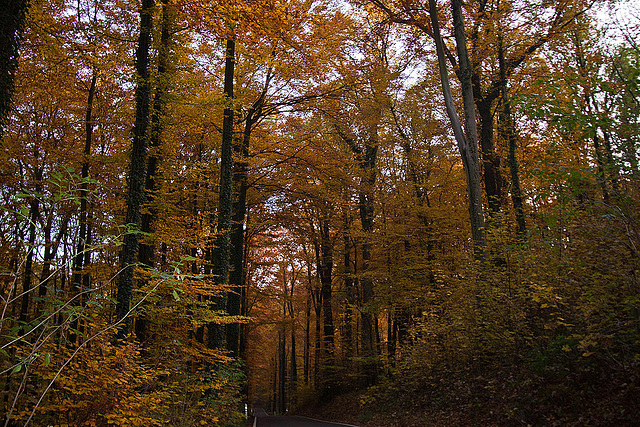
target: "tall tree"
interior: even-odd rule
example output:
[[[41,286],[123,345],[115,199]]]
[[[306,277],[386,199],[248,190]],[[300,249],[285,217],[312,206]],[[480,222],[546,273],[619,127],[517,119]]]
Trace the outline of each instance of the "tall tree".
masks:
[[[147,207],[141,216],[141,224],[140,229],[143,234],[143,239],[140,244],[138,257],[139,263],[147,268],[153,268],[155,263],[155,246],[154,237],[150,235],[154,230],[154,222],[157,218],[158,210],[153,204],[158,188],[158,170],[161,159],[162,141],[162,134],[166,118],[167,102],[167,94],[169,87],[170,72],[169,68],[173,12],[168,0],[162,0],[160,39],[158,50],[158,62],[155,83],[155,91],[151,105],[149,148],[144,189],[145,193],[145,203]],[[142,316],[136,319],[135,328],[136,338],[143,343],[147,337],[147,319]]]
[[[227,304],[227,311],[229,315],[234,316],[241,315],[242,302],[245,289],[245,224],[247,213],[247,193],[249,188],[248,179],[249,166],[248,161],[251,136],[255,126],[263,116],[263,112],[270,83],[273,76],[269,66],[265,80],[263,89],[246,113],[244,128],[241,136],[234,145],[234,154],[238,160],[234,160],[233,183],[235,194],[233,205],[233,216],[231,224],[230,241],[230,263],[229,282],[230,286]],[[240,335],[240,325],[237,321],[227,326],[227,349],[235,356],[240,355],[240,346],[242,337]]]
[[[225,288],[229,282],[230,256],[231,247],[230,243],[233,197],[233,138],[234,116],[234,79],[235,57],[235,38],[229,38],[226,43],[224,82],[224,114],[223,119],[220,182],[220,186],[217,221],[217,235],[215,241],[215,247],[210,252],[212,256],[213,271],[216,288],[220,289],[221,295],[215,297],[215,307],[219,310],[226,310],[227,302],[227,292]],[[226,347],[225,326],[215,322],[210,322],[208,326],[209,331],[208,344],[210,348],[222,348]]]
[[[136,72],[136,90],[135,97],[136,109],[128,176],[128,188],[127,195],[124,242],[120,255],[121,271],[118,277],[118,285],[116,315],[118,321],[124,321],[119,329],[119,337],[124,337],[129,331],[130,322],[127,317],[132,296],[134,271],[139,249],[139,228],[141,220],[141,208],[144,198],[147,150],[149,141],[148,133],[150,104],[150,88],[149,61],[153,22],[154,0],[143,0],[139,13],[140,17],[140,25],[135,64]]]
[[[149,206],[148,211],[143,213],[141,219],[141,232],[150,234],[153,230],[153,222],[157,214],[157,209],[153,206],[153,202],[158,185],[157,185],[163,127],[166,119],[167,96],[170,74],[169,68],[171,35],[172,11],[168,0],[162,0],[162,11],[160,35],[160,43],[158,47],[158,61],[155,90],[152,105],[149,142],[150,143],[145,182],[145,202]],[[154,262],[154,245],[142,242],[140,246],[139,260],[141,264],[152,267]]]
[[[516,126],[512,116],[511,101],[508,94],[508,86],[503,44],[503,38],[500,34],[498,37],[498,54],[501,82],[501,127],[503,138],[507,140],[508,146],[508,161],[511,178],[511,195],[516,221],[516,229],[517,233],[520,238],[524,237],[526,230],[526,226],[524,206],[524,200],[520,181],[519,164],[516,152],[518,144]]]
[[[457,0],[452,0],[451,4],[454,21],[456,44],[460,65],[464,110],[465,129],[463,130],[453,99],[447,71],[444,44],[440,31],[437,8],[435,0],[429,0],[431,20],[436,47],[442,88],[447,113],[451,122],[466,174],[469,212],[472,236],[474,245],[474,253],[477,260],[484,260],[486,243],[478,153],[477,134],[471,82],[471,71],[466,44],[466,36],[464,32],[464,24],[462,16],[461,3]]]
[[[83,153],[84,157],[82,165],[81,177],[82,179],[80,192],[80,225],[77,249],[74,259],[73,270],[74,274],[73,281],[73,285],[76,291],[80,291],[84,286],[88,285],[88,275],[83,274],[83,269],[89,265],[84,261],[88,255],[87,250],[90,243],[90,230],[88,220],[88,194],[89,162],[91,151],[91,145],[93,137],[94,122],[93,113],[93,106],[97,81],[97,71],[94,69],[88,91],[85,118],[85,143]]]
[[[14,87],[14,79],[18,64],[20,41],[25,23],[25,19],[29,4],[29,0],[2,0],[0,3],[0,138],[3,136],[5,123],[12,104],[12,98]]]
[[[536,53],[546,44],[561,37],[574,23],[576,18],[582,16],[595,2],[564,0],[538,6],[546,9],[544,14],[536,6],[505,0],[491,2],[483,0],[473,3],[474,10],[469,15],[471,22],[469,35],[473,90],[480,127],[479,138],[483,170],[483,176],[489,211],[493,214],[501,210],[503,206],[505,189],[501,158],[494,139],[494,122],[496,102],[502,99],[502,73],[507,80],[519,74],[525,64],[534,58]],[[495,56],[503,56],[502,70],[495,66]],[[506,36],[511,36],[509,44],[504,43]],[[519,23],[507,26],[511,21]],[[524,19],[521,26],[518,19]],[[503,42],[499,43],[498,38],[502,38]],[[491,39],[494,43],[486,43]]]
[[[333,253],[334,242],[331,236],[329,218],[319,218],[318,228],[319,240],[315,243],[317,266],[317,270],[320,282],[320,297],[322,308],[323,340],[323,352],[327,358],[326,362],[330,364],[334,353],[334,334],[332,288],[333,268],[334,266]]]

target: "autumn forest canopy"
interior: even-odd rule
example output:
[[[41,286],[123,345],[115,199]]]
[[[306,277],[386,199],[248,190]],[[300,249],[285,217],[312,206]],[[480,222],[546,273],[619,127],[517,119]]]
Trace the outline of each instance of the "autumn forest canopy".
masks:
[[[1,0],[0,11],[0,423],[5,426],[163,426],[245,426],[245,404],[275,413],[297,412],[364,426],[475,425],[634,425],[640,410],[640,27],[637,3],[609,0],[263,0]]]

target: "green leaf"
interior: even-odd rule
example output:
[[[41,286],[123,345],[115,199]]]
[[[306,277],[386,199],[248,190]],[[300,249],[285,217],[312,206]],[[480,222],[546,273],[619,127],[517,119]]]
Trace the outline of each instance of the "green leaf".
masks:
[[[180,298],[178,294],[174,288],[172,291],[172,294],[174,298],[176,301],[180,301]]]
[[[19,364],[15,366],[11,372],[11,374],[17,373],[17,372],[21,371],[22,367],[22,364]]]
[[[50,364],[51,358],[51,354],[49,353],[45,353],[44,363],[46,367],[47,366]]]

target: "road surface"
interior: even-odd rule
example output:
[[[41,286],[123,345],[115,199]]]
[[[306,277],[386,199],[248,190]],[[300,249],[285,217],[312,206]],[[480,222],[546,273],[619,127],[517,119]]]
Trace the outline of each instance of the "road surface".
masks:
[[[356,427],[345,424],[334,423],[312,419],[311,418],[295,416],[270,416],[262,409],[255,409],[254,412],[255,419],[253,427]]]

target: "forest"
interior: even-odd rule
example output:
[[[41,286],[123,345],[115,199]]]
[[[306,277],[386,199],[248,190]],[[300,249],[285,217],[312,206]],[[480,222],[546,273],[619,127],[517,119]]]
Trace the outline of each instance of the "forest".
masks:
[[[640,4],[633,0],[0,0],[0,424],[4,426],[246,426],[245,408],[259,407],[276,414],[296,413],[363,426],[608,426],[639,425],[640,400]]]

